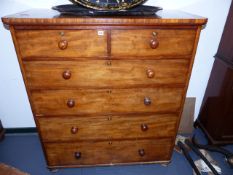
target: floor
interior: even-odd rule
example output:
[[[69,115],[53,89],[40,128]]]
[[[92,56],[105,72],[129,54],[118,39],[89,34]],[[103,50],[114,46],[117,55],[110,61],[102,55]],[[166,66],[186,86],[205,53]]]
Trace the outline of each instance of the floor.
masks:
[[[192,175],[192,170],[190,166],[182,155],[174,151],[172,158],[172,162],[166,167],[158,164],[146,165],[119,166],[100,167],[82,168],[77,168],[61,169],[55,173],[50,172],[46,167],[46,163],[43,154],[38,136],[37,134],[9,134],[5,137],[4,141],[0,142],[0,162],[2,162],[15,167],[32,175],[48,175],[52,174],[57,175],[113,175]],[[223,171],[222,175],[233,175],[233,170],[226,163],[223,156],[217,153],[211,153],[212,157],[218,162]],[[203,143],[206,141],[203,135],[200,130],[196,130],[195,132],[199,140]],[[233,145],[225,147],[233,152]],[[199,158],[192,154],[193,159]]]

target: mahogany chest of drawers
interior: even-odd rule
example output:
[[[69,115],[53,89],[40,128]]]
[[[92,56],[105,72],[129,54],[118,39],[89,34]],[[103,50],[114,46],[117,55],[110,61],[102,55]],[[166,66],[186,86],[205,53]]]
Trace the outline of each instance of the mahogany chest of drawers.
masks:
[[[10,28],[30,102],[47,162],[49,168],[100,165],[166,162],[170,161],[185,98],[200,33],[202,26],[206,23],[207,19],[180,12],[161,11],[154,17],[64,17],[51,10],[32,10],[2,18],[3,22]]]

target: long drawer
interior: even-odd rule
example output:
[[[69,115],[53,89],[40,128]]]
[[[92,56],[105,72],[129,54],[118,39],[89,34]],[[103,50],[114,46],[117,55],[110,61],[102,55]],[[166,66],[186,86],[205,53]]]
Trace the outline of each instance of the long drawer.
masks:
[[[93,140],[98,139],[102,140],[113,139],[121,139],[144,138],[151,138],[172,137],[175,133],[178,116],[174,114],[165,114],[163,115],[139,115],[129,116],[125,115],[121,116],[111,116],[111,115],[91,117],[75,117],[77,116],[70,117],[66,116],[60,117],[49,117],[37,118],[40,130],[41,135],[44,142],[63,141],[88,140]]]
[[[107,61],[101,60],[69,61],[28,61],[24,62],[24,65],[29,87],[32,89],[37,89],[39,88],[44,89],[69,88],[86,87],[90,88],[99,87],[122,87],[154,85],[171,85],[177,84],[184,85],[186,81],[189,64],[189,60],[183,59],[179,59],[177,60],[174,59],[170,60],[117,60]]]
[[[126,58],[135,57],[140,58],[149,56],[167,58],[187,56],[191,55],[193,50],[196,33],[196,29],[158,29],[129,30],[111,30],[111,36],[107,37],[107,30],[16,30],[16,36],[19,46],[20,52],[23,58],[28,57],[56,57],[60,58],[66,57],[67,59],[71,57],[103,57],[107,56],[120,57],[128,57]]]
[[[151,29],[149,30],[115,30],[111,31],[111,39],[112,49],[111,47],[112,56],[124,56],[129,57],[131,56],[140,58],[141,57],[151,56],[162,57],[175,57],[191,55],[193,50],[196,33],[196,29]]]
[[[16,36],[19,46],[20,52],[23,58],[28,57],[63,57],[67,58],[72,57],[82,57],[103,56],[107,56],[107,38],[105,30],[102,35],[98,35],[98,30],[16,30]]]
[[[49,166],[58,166],[73,165],[78,166],[89,165],[127,163],[151,162],[156,161],[168,161],[170,157],[170,153],[172,144],[172,139],[163,139],[157,140],[137,140],[115,141],[91,141],[87,142],[65,143],[44,143],[44,144]]]
[[[99,89],[65,90],[36,90],[32,91],[31,96],[35,114],[42,115],[75,115],[80,114],[103,113],[125,113],[148,112],[178,112],[180,109],[184,88],[138,88],[136,89]]]

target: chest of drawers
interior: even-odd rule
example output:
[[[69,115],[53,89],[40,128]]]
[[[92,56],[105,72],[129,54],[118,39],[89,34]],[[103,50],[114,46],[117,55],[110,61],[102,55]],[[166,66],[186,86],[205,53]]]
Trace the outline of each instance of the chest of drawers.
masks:
[[[61,17],[57,12],[50,10],[33,10],[2,18],[3,22],[10,28],[34,117],[49,168],[102,165],[167,162],[170,161],[190,76],[201,28],[206,23],[207,19],[180,12],[161,11],[154,17],[79,17]]]

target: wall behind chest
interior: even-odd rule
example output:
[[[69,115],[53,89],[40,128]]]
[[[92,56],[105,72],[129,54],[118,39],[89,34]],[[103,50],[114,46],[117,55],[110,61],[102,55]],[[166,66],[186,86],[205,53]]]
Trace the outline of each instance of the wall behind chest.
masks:
[[[217,50],[230,5],[231,0],[219,1],[221,0],[192,0],[188,1],[182,0],[177,1],[171,0],[150,0],[145,4],[150,5],[155,5],[163,7],[165,9],[177,9],[209,18],[208,24],[202,32],[197,52],[192,75],[190,82],[187,97],[197,97],[195,113],[195,118],[198,114],[207,83],[214,59],[213,58]],[[35,126],[23,81],[20,71],[14,48],[9,31],[4,29],[3,25],[0,25],[0,67],[1,72],[0,75],[0,119],[2,120],[4,127],[10,128],[13,127],[33,127]],[[69,3],[69,0],[38,0],[36,1],[32,0],[1,0],[0,5],[0,17],[33,8],[49,8],[55,5]]]

